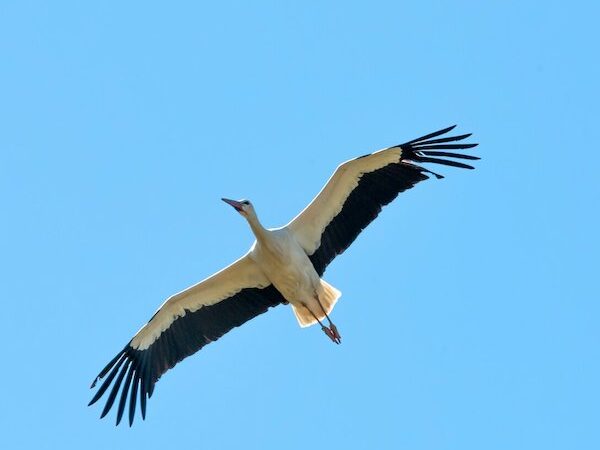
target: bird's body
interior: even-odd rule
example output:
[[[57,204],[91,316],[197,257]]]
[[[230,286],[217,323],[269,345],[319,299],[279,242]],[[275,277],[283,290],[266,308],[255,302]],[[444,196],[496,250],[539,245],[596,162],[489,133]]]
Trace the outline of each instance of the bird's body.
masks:
[[[129,399],[129,423],[133,423],[138,391],[142,417],[146,415],[146,400],[152,395],[156,381],[168,370],[180,361],[239,325],[279,304],[290,304],[301,327],[318,323],[329,338],[337,344],[341,343],[341,336],[329,316],[340,295],[339,291],[321,278],[328,264],[346,249],[369,223],[376,218],[382,208],[402,192],[433,175],[437,178],[444,178],[415,163],[434,163],[469,169],[473,167],[453,159],[480,159],[473,156],[439,150],[470,149],[477,144],[450,144],[471,135],[438,138],[455,127],[451,127],[408,142],[348,161],[340,165],[321,191],[303,211],[284,227],[267,229],[261,224],[252,204],[248,201],[224,200],[246,219],[256,239],[249,252],[229,266],[197,284],[167,299],[146,324],[97,376],[92,387],[101,379],[106,378],[89,404],[95,403],[112,386],[102,413],[102,418],[112,407],[122,386],[117,415],[118,425]]]
[[[269,280],[288,302],[294,305],[299,305],[303,302],[312,301],[320,286],[320,278],[311,263],[306,253],[301,247],[292,234],[285,228],[270,230],[265,230],[263,235],[256,242],[249,254],[250,258],[257,264]]]

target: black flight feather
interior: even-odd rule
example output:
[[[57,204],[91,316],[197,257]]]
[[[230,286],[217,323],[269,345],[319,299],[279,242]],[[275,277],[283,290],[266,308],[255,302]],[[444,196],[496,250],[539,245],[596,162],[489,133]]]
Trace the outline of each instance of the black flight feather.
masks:
[[[116,375],[118,370],[121,365],[126,359],[126,355],[122,352],[116,356],[120,357],[120,358],[109,375],[98,390],[95,395],[89,403],[88,406],[94,404],[104,393],[110,385],[113,379]],[[99,375],[92,385],[92,389],[95,385],[97,380],[101,379],[103,377]],[[113,365],[115,360],[111,361]],[[106,373],[106,367],[103,372]],[[109,368],[111,366],[106,366]]]
[[[423,141],[428,139],[442,135],[452,130],[457,126],[455,125],[448,127],[426,135],[420,137],[407,142],[402,145],[408,145]]]
[[[429,145],[430,143],[426,141],[426,145],[416,145],[412,148],[416,151],[432,150],[443,149],[451,150],[452,149],[468,149],[477,146],[477,144],[437,144]]]
[[[136,370],[134,381],[132,385],[129,407],[129,426],[132,426],[135,414],[138,387],[140,382],[139,372]]]
[[[126,403],[127,397],[133,374],[134,370],[135,361],[130,364],[130,365],[125,382],[123,386],[119,403],[116,421],[116,426],[120,423],[124,410]]]
[[[119,374],[114,384],[100,417],[104,417],[108,413],[112,406],[117,395],[122,382],[128,368],[132,361],[128,359],[121,369]]]
[[[462,159],[475,160],[479,160],[480,158],[475,156],[450,152],[430,151],[420,151],[417,153],[421,153],[427,156],[431,156],[448,157]]]
[[[428,140],[428,144],[433,144],[459,141],[465,139],[471,136],[472,134],[473,133],[470,133],[461,135],[436,139],[432,139]]]

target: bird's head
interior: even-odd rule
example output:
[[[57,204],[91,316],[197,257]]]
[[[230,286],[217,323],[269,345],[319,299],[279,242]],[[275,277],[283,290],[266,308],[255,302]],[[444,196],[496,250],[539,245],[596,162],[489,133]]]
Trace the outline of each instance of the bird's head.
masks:
[[[241,200],[237,201],[225,198],[222,198],[223,201],[231,206],[241,215],[246,218],[255,215],[253,206],[249,200]]]

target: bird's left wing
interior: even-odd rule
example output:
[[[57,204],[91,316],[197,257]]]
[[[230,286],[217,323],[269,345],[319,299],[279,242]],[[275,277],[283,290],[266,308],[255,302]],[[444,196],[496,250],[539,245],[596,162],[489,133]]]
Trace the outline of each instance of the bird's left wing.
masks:
[[[345,162],[338,167],[321,191],[305,209],[286,226],[307,253],[318,274],[322,276],[327,265],[350,245],[365,227],[377,217],[383,206],[389,203],[400,193],[411,188],[419,182],[428,179],[427,173],[439,178],[443,177],[415,163],[432,163],[470,169],[474,168],[455,159],[478,160],[478,157],[447,151],[451,150],[472,148],[478,144],[451,143],[468,138],[470,134],[446,137],[438,137],[452,130],[453,126],[392,147]]]
[[[285,301],[279,292],[273,287],[257,265],[249,256],[245,255],[229,266],[201,282],[169,298],[157,311],[150,320],[98,375],[92,385],[92,389],[100,379],[105,379],[89,404],[95,403],[113,384],[101,417],[105,416],[113,405],[122,386],[117,413],[117,424],[119,423],[129,399],[129,424],[133,423],[138,392],[142,417],[145,418],[146,400],[152,395],[156,381],[168,370],[209,343],[216,340],[233,328],[241,325],[252,318]]]

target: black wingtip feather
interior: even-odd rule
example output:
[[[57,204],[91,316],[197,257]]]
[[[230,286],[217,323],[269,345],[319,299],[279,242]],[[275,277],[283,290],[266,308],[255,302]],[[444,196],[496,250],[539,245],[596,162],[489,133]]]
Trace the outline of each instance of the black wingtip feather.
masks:
[[[111,408],[115,400],[124,377],[131,363],[129,360],[122,368],[114,384],[100,417],[101,418],[105,417]]]
[[[472,132],[467,134],[460,135],[448,137],[436,139],[432,139],[427,141],[428,144],[433,144],[459,141],[465,139],[471,136]]]
[[[454,129],[457,125],[452,125],[452,126],[445,128],[429,134],[420,137],[407,142],[404,144],[412,144],[416,143],[432,138],[445,134],[450,131]]]
[[[110,385],[112,381],[116,375],[120,367],[126,359],[124,354],[121,354],[119,360],[115,363],[113,368],[109,375],[105,380],[92,399],[89,403],[88,406],[92,405],[98,401],[102,396]]]
[[[137,392],[140,379],[138,374],[136,370],[134,381],[131,388],[131,393],[129,407],[129,426],[131,427],[134,421],[135,412],[137,397]]]
[[[452,158],[472,160],[480,160],[480,157],[472,156],[473,155],[460,154],[451,152],[429,151],[419,151],[418,154],[422,154],[426,156],[450,157]]]
[[[425,163],[431,163],[444,165],[461,168],[468,169],[474,169],[474,167],[457,161],[443,159],[417,156],[417,161]]]
[[[124,411],[128,395],[131,382],[134,372],[134,363],[132,362],[129,367],[128,373],[123,386],[117,412],[116,423],[115,425],[118,426],[122,418]]]
[[[421,145],[419,144],[412,147],[417,151],[427,150],[448,149],[448,150],[455,149],[467,149],[472,148],[477,146],[478,144],[474,143],[468,144],[437,144],[429,145],[429,141],[425,144]]]
[[[146,393],[146,384],[144,380],[144,376],[140,377],[140,406],[142,418],[142,420],[145,420],[146,412],[146,398],[147,400]]]
[[[125,352],[125,349],[124,349],[116,355],[104,368],[97,376],[93,381],[90,387],[90,389],[92,389],[96,386],[97,382],[103,378],[109,371],[117,361],[118,359],[122,357]]]
[[[479,160],[479,157],[454,152],[438,151],[441,150],[453,150],[470,149],[476,147],[478,143],[467,143],[453,144],[449,142],[459,141],[471,136],[471,134],[466,134],[435,139],[429,139],[446,133],[454,128],[453,126],[408,142],[399,146],[402,151],[402,160],[417,163],[431,163],[473,170],[473,166],[449,159],[443,158],[450,158],[470,160]],[[426,170],[420,166],[418,166],[422,170]],[[439,180],[440,176],[435,175]]]

